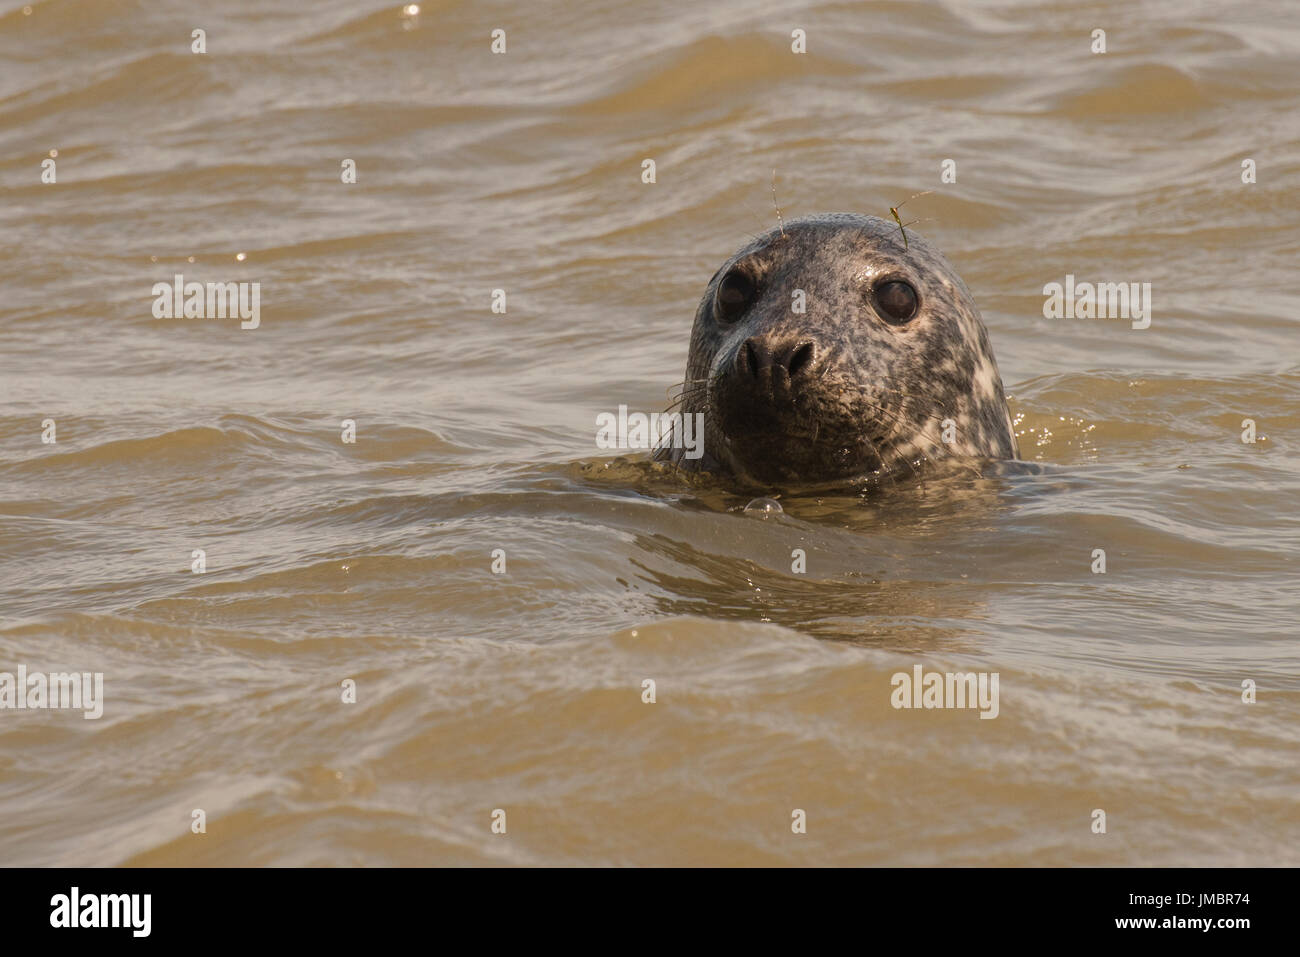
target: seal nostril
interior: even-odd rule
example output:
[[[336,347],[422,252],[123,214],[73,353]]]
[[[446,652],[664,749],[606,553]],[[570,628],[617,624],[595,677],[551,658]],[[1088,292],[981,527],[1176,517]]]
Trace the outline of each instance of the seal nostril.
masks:
[[[810,341],[799,346],[794,352],[788,362],[788,372],[791,377],[797,375],[800,371],[811,363],[814,355],[814,345]]]
[[[745,340],[741,350],[740,363],[742,372],[747,372],[752,376],[757,376],[760,369],[760,361],[759,356],[752,340]]]

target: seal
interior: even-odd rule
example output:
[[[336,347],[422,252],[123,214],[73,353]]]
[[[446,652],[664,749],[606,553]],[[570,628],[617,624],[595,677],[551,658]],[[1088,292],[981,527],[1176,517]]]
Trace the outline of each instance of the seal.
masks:
[[[836,212],[793,220],[759,237],[735,253],[712,277],[696,312],[682,390],[671,411],[703,415],[703,455],[689,460],[678,447],[662,446],[654,456],[692,471],[708,471],[747,485],[790,487],[907,476],[940,459],[1008,459],[1019,454],[1000,376],[982,319],[966,286],[941,254],[913,231],[905,239],[897,225],[873,216]]]

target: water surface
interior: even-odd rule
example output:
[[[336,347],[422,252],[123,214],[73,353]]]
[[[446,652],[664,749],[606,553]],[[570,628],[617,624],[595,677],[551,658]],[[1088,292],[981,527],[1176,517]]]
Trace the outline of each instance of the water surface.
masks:
[[[1300,677],[1294,571],[1300,558],[1300,365],[1297,360],[1300,21],[1291,2],[1005,2],[425,3],[413,18],[395,4],[47,0],[0,15],[0,669],[103,671],[106,709],[98,722],[64,711],[0,711],[0,864],[655,864],[1150,865],[1300,863]],[[982,307],[1031,468],[854,496],[785,496],[781,516],[744,514],[745,497],[683,482],[594,448],[598,412],[663,408],[683,373],[691,316],[710,275],[736,247],[773,225],[772,170],[785,217],[839,209],[880,215],[909,194],[917,231],[944,250]],[[891,708],[891,676],[914,667],[1000,674],[1000,715]],[[180,272],[192,280],[261,283],[261,323],[153,318],[151,286]],[[1044,319],[1042,287],[1065,279],[1153,284],[1153,323]],[[506,30],[507,53],[490,53],[492,29]],[[507,834],[490,833],[495,808],[508,812]],[[207,834],[190,833],[193,809],[207,812]],[[793,809],[807,811],[807,834],[790,832]],[[790,52],[794,28],[807,31],[807,54]],[[193,29],[206,30],[207,54],[190,52]],[[1095,28],[1106,29],[1108,53],[1090,52]],[[58,183],[39,181],[53,149]]]

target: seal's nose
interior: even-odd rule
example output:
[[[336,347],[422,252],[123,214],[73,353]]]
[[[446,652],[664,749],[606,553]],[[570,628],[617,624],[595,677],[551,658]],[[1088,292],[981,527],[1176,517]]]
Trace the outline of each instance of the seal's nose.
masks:
[[[774,349],[765,336],[753,336],[746,340],[737,351],[735,363],[737,373],[742,377],[758,379],[771,374],[779,370],[792,380],[811,367],[816,351],[815,343],[808,341],[783,344]]]

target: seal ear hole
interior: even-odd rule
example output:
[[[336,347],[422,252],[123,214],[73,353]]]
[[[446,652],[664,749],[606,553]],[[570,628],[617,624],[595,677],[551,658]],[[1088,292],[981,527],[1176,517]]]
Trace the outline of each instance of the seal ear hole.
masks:
[[[733,322],[745,312],[753,302],[756,291],[756,285],[752,277],[741,269],[733,268],[723,278],[718,285],[715,297],[715,311],[719,320],[726,322]]]
[[[914,287],[906,281],[897,279],[888,279],[879,283],[874,288],[873,293],[878,313],[890,325],[902,325],[911,320],[916,314],[919,308],[919,297]]]

